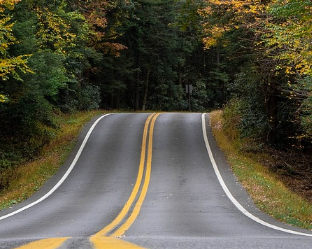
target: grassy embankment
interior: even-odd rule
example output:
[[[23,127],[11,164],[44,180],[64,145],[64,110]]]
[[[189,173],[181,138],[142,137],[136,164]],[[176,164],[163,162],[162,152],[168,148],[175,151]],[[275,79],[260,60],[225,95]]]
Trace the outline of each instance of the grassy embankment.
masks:
[[[20,165],[11,170],[10,175],[13,175],[13,179],[10,183],[8,188],[0,193],[0,210],[11,206],[28,198],[41,187],[49,178],[55,174],[58,169],[64,162],[75,144],[78,134],[85,123],[95,116],[103,113],[103,111],[92,111],[90,112],[81,112],[74,114],[67,115],[63,114],[56,117],[56,122],[60,127],[55,138],[47,145],[43,149],[39,157],[25,164]]]
[[[312,204],[303,198],[289,190],[282,182],[277,179],[277,176],[260,163],[266,160],[271,160],[270,155],[263,153],[253,153],[240,150],[244,141],[240,140],[237,136],[229,136],[231,137],[237,137],[232,140],[224,132],[222,126],[224,122],[221,111],[216,111],[211,114],[211,124],[213,132],[218,144],[225,153],[232,168],[235,174],[254,200],[255,204],[262,210],[280,221],[299,227],[312,230]],[[234,126],[232,131],[227,131],[235,133]]]

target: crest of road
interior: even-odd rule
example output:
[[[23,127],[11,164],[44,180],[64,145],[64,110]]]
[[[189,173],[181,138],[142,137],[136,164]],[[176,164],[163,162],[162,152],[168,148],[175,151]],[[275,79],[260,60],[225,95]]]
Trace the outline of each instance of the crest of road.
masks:
[[[312,233],[306,230],[295,228],[279,222],[258,210],[233,174],[226,160],[214,141],[209,124],[209,114],[191,113],[126,113],[124,114],[107,114],[96,118],[86,125],[81,133],[76,146],[67,160],[55,176],[50,179],[43,188],[26,201],[0,212],[0,248],[39,249],[69,248],[124,249],[146,248],[155,249],[246,248],[287,248],[312,248]]]

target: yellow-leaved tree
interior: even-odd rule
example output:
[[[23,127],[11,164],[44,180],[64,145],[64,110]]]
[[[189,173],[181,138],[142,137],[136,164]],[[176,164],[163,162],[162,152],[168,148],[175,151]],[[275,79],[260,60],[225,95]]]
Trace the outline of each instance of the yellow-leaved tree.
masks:
[[[267,26],[270,33],[267,34],[266,39],[267,45],[271,47],[271,49],[276,51],[276,57],[280,60],[288,63],[284,63],[287,73],[294,73],[302,75],[308,75],[312,76],[312,2],[309,0],[303,0],[299,1],[295,0],[275,0],[270,4],[269,9],[270,19]]]
[[[269,6],[268,12],[270,17],[267,26],[268,32],[264,37],[267,46],[271,56],[279,61],[278,69],[284,71],[288,77],[288,84],[281,89],[289,98],[298,102],[296,112],[302,131],[298,137],[300,139],[312,139],[312,51],[312,4],[311,0],[274,0]]]
[[[223,40],[225,33],[232,30],[243,29],[249,29],[256,25],[260,24],[259,20],[261,20],[265,9],[265,5],[264,1],[260,0],[247,0],[243,1],[239,0],[205,0],[206,6],[204,9],[200,10],[200,14],[203,16],[204,20],[203,26],[204,36],[205,36],[203,40],[206,48],[209,49],[209,48],[218,44],[221,45],[226,45],[226,40]]]
[[[17,42],[15,38],[12,33],[12,30],[14,23],[12,23],[9,14],[6,13],[7,10],[12,10],[14,7],[20,0],[0,0],[0,81],[6,81],[11,75],[16,79],[20,80],[19,76],[18,71],[25,73],[27,72],[31,72],[30,68],[26,65],[28,56],[30,55],[10,56],[8,51],[9,47],[16,42]],[[4,93],[0,94],[0,102],[6,102],[7,98]]]

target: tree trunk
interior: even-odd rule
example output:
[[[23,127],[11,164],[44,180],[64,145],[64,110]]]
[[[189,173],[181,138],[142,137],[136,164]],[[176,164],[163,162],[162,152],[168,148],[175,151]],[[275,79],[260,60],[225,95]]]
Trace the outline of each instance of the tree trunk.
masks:
[[[146,76],[144,83],[144,88],[145,86],[143,100],[142,110],[145,111],[146,108],[146,104],[148,95],[149,79],[151,70],[151,66],[150,65],[147,71]]]
[[[276,139],[277,123],[277,100],[276,87],[274,81],[275,80],[270,77],[272,76],[268,76],[267,94],[266,105],[268,118],[270,126],[270,130],[267,136],[268,143],[269,142],[273,143]]]
[[[139,71],[140,67],[140,52],[138,49],[136,57],[136,63],[137,73],[135,87],[135,96],[134,111],[135,111],[139,110],[139,106],[140,92],[140,69]]]

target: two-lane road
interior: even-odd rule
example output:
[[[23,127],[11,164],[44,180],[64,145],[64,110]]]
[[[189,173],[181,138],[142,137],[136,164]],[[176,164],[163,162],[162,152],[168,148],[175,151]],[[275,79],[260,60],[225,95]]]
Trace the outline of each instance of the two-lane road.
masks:
[[[162,114],[113,114],[104,116],[89,123],[82,133],[75,150],[57,174],[36,194],[28,200],[9,209],[0,212],[0,248],[152,248],[176,249],[187,248],[197,249],[205,248],[311,248],[312,244],[311,232],[290,227],[274,220],[256,209],[232,173],[226,161],[214,142],[209,126],[209,115],[177,113],[164,113]]]

